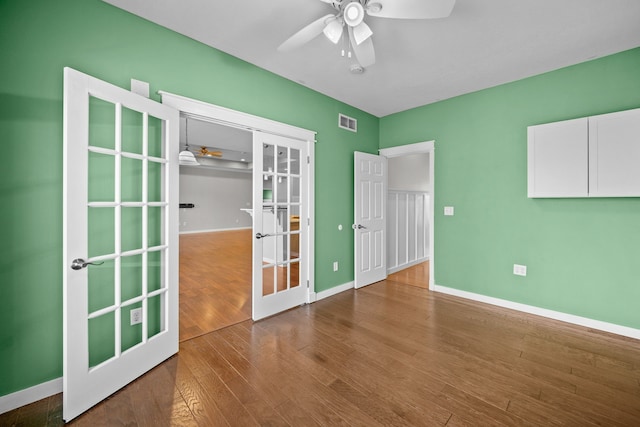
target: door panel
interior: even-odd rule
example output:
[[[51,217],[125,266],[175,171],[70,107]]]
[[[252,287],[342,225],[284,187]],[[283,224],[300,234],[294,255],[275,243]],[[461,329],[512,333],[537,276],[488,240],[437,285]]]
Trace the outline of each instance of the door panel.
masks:
[[[354,256],[355,264],[355,287],[358,288],[382,280],[386,277],[386,212],[387,162],[385,157],[355,151],[354,172],[354,214],[355,252]]]
[[[63,419],[69,421],[175,353],[178,349],[177,206],[178,111],[71,69],[65,71],[64,123],[64,292]]]
[[[308,218],[308,206],[306,190],[308,177],[307,156],[307,142],[254,131],[254,170],[253,229],[255,238],[253,248],[253,319],[257,320],[304,303],[308,297],[308,288],[302,284],[307,282],[308,250],[307,252],[308,226],[300,227],[300,219]]]

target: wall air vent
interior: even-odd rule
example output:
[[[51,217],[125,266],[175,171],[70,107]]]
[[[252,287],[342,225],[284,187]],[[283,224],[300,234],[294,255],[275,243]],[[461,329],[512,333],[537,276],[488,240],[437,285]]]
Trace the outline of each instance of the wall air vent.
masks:
[[[338,123],[339,127],[353,132],[357,132],[357,120],[353,118],[347,116],[340,113],[339,115],[339,119]]]

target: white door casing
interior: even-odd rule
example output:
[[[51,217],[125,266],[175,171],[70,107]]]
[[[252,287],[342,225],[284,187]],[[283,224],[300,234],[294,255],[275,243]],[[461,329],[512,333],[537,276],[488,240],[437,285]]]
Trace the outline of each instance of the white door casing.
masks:
[[[253,269],[252,320],[258,320],[302,304],[308,301],[307,277],[304,273],[310,260],[308,256],[308,205],[305,201],[305,193],[308,177],[308,141],[302,141],[266,133],[255,131],[253,149],[253,232],[254,236],[253,249]]]
[[[178,111],[69,68],[64,69],[64,95],[63,272],[63,419],[68,422],[178,351]],[[130,325],[131,317],[138,317],[141,323]]]
[[[354,152],[354,240],[355,288],[359,288],[375,282],[383,280],[387,277],[386,264],[386,214],[387,180],[387,159],[382,156],[359,152]]]
[[[313,302],[316,298],[314,287],[314,184],[315,132],[305,129],[253,115],[166,92],[160,91],[163,104],[170,106],[178,110],[183,114],[219,124],[235,127],[272,137],[284,137],[305,145],[308,159],[305,168],[306,174],[304,187],[301,188],[300,203],[305,205],[306,213],[306,219],[300,216],[300,228],[306,227],[306,234],[303,241],[299,242],[305,253],[304,259],[300,263],[300,280],[304,289],[305,298],[303,302]],[[260,292],[262,288],[262,281],[253,280],[253,288],[252,295]],[[254,181],[254,199],[258,194],[260,198],[259,202],[262,206],[263,201],[261,193],[256,190]],[[254,312],[252,317],[256,320],[269,315]],[[253,153],[254,159],[262,159],[262,155]],[[286,303],[281,306],[289,308]],[[254,278],[257,270],[254,267]],[[257,223],[254,215],[253,222]],[[254,231],[254,245],[256,240]]]

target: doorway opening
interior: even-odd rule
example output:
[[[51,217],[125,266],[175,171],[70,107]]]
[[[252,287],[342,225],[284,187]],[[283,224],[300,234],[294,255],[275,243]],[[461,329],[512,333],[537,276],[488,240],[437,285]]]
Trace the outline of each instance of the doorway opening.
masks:
[[[251,206],[243,208],[234,207],[234,214],[246,219],[248,215],[251,219],[251,242],[252,278],[247,281],[252,293],[242,304],[250,302],[252,319],[256,320],[315,300],[314,281],[314,184],[315,132],[256,116],[173,94],[161,91],[162,103],[178,110],[182,116],[220,126],[226,130],[241,131],[252,138],[252,160],[235,159],[236,166],[229,166],[233,161],[221,166],[220,153],[224,158],[225,148],[208,142],[203,146],[195,146],[191,140],[193,129],[185,125],[185,146],[189,142],[190,151],[201,151],[208,163],[217,163],[214,169],[237,173],[242,169],[246,170],[251,178]],[[280,211],[286,212],[288,219],[293,213],[296,207],[300,212],[299,227],[294,230],[288,221],[273,219],[280,218]],[[274,293],[263,293],[263,284],[273,275]],[[277,251],[282,248],[270,262],[264,252],[272,246]],[[284,288],[279,287],[280,275],[275,272],[288,271]],[[270,188],[266,181],[279,183],[277,189],[273,183],[272,198],[262,190]],[[293,251],[292,240],[299,242],[298,250]],[[231,229],[222,232],[232,232],[239,228],[233,223]],[[241,155],[249,155],[248,150],[236,150]],[[189,207],[191,202],[180,200],[185,203],[184,209],[194,209]],[[279,215],[264,215],[265,209]],[[266,231],[271,223],[274,232]],[[297,257],[292,257],[296,251]]]
[[[180,321],[180,342],[250,319],[252,303],[252,220],[246,210],[251,208],[252,192],[252,132],[203,120],[183,114],[180,121],[180,152],[191,151],[198,164],[180,164],[180,208],[179,212],[180,248]]]
[[[410,272],[422,271],[418,276],[428,280],[428,289],[433,290],[435,285],[434,272],[434,229],[433,225],[435,196],[434,191],[434,168],[435,158],[434,141],[428,141],[389,148],[379,150],[380,155],[387,157],[392,165],[397,159],[400,172],[395,178],[390,177],[390,183],[387,196],[389,201],[395,204],[388,203],[389,213],[388,218],[394,222],[394,227],[389,227],[389,233],[388,247],[393,246],[388,251],[388,258],[389,274],[400,274],[404,268],[411,267]],[[395,179],[397,184],[392,184]],[[403,188],[391,188],[395,186]]]

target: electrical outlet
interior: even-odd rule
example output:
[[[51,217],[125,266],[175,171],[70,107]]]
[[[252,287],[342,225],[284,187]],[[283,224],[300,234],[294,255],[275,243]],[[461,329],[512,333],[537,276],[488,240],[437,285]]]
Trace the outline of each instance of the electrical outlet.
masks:
[[[454,214],[454,207],[452,206],[445,206],[444,209],[444,215],[447,216],[453,216]]]
[[[513,274],[515,275],[522,276],[526,276],[527,274],[527,266],[525,265],[514,264],[513,267]]]
[[[338,261],[335,261],[333,264],[333,270],[334,272],[338,271],[339,267]]]
[[[133,325],[142,323],[142,308],[135,308],[130,311],[130,324]]]

